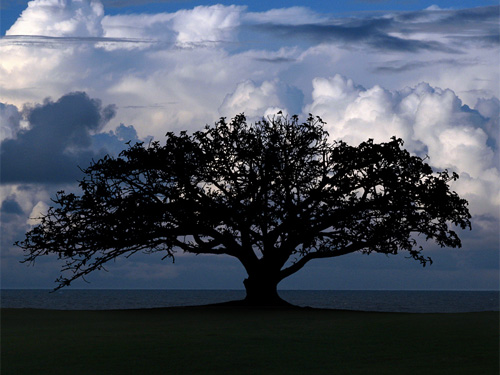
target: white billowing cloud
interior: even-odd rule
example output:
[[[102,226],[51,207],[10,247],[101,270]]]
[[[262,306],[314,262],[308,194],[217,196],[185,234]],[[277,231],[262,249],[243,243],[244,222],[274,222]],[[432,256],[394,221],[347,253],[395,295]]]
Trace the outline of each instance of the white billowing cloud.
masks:
[[[292,86],[286,84],[276,79],[269,81],[263,81],[260,86],[255,84],[252,80],[246,80],[239,83],[234,91],[225,97],[223,102],[219,109],[219,113],[223,116],[227,117],[231,117],[239,113],[244,113],[250,121],[273,115],[282,110],[283,114],[289,113],[298,114],[302,106],[303,96],[302,92],[298,89]]]
[[[236,114],[243,113],[250,118],[262,117],[269,108],[277,109],[276,113],[284,108],[281,100],[278,86],[276,81],[265,81],[259,86],[250,80],[247,80],[238,84],[234,92],[226,96],[219,110],[222,116],[230,117]]]
[[[477,112],[471,112],[467,107],[463,107],[460,99],[450,90],[433,89],[429,88],[425,93],[419,96],[419,104],[414,119],[414,136],[426,145],[433,164],[439,168],[454,168],[460,173],[464,172],[475,178],[480,177],[484,171],[493,166],[494,154],[493,150],[487,146],[488,136],[482,128],[487,121]]]
[[[85,88],[82,82],[89,79],[90,72],[97,73],[103,81],[100,64],[95,64],[95,52],[92,40],[103,36],[102,20],[104,15],[103,5],[97,0],[33,0],[7,32],[5,36],[15,38],[9,39],[1,46],[2,59],[0,63],[0,81],[2,101],[22,106],[26,101],[39,101],[48,96],[59,96],[71,91],[76,87]],[[95,77],[93,82],[100,82]]]
[[[96,0],[33,0],[28,3],[28,7],[24,10],[19,18],[14,24],[6,33],[6,35],[30,35],[60,37],[78,36],[79,37],[89,37],[101,36],[103,33],[101,22],[104,15],[104,9],[100,1]]]
[[[174,13],[142,14],[108,15],[102,19],[103,35],[108,38],[130,39],[130,43],[117,43],[110,41],[99,45],[109,50],[117,49],[146,48],[150,45],[143,42],[156,42],[155,48],[164,48],[172,46],[189,48],[194,47],[206,47],[215,46],[222,42],[232,42],[236,40],[238,27],[240,23],[240,15],[246,7],[232,5],[230,6],[214,5],[212,6],[200,6],[187,10],[180,10]]]
[[[217,5],[212,6],[198,6],[191,10],[181,10],[176,13],[173,19],[173,30],[177,32],[177,44],[184,47],[188,47],[192,45],[209,45],[213,43],[228,42],[235,40],[236,36],[236,29],[240,22],[239,20],[240,14],[245,8],[233,5],[229,6]]]
[[[393,136],[401,137],[409,142],[413,141],[411,123],[406,120],[409,116],[413,116],[414,106],[410,98],[406,100],[399,100],[398,95],[380,87],[376,86],[368,90],[356,84],[351,79],[338,75],[331,78],[315,78],[313,82],[312,103],[306,106],[305,111],[321,117],[327,122],[327,129],[333,139],[341,139],[353,144],[357,144],[369,138],[373,138],[377,142],[387,141]],[[397,104],[400,104],[400,117],[395,113]],[[419,145],[414,144],[413,148],[419,149]]]
[[[472,200],[471,209],[474,214],[489,214],[497,217],[500,204],[500,174],[498,168],[498,146],[496,142],[498,130],[498,120],[486,117],[495,115],[500,107],[498,100],[482,100],[478,102],[479,110],[472,110],[463,104],[454,92],[448,89],[444,90],[422,83],[414,87],[395,91],[390,91],[378,86],[367,89],[356,85],[350,79],[337,75],[331,78],[316,78],[313,82],[313,102],[304,109],[321,117],[327,122],[327,129],[333,139],[341,139],[354,145],[371,138],[378,142],[388,141],[393,135],[406,141],[405,147],[411,151],[421,155],[427,154],[430,158],[428,162],[438,170],[448,169],[460,174],[461,178],[453,187],[466,198]]]

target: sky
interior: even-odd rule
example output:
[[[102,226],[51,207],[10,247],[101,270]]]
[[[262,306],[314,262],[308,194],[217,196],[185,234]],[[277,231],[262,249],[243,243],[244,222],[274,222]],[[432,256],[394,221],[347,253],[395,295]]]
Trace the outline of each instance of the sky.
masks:
[[[386,1],[382,0],[334,1],[267,1],[55,0],[3,0],[1,4],[0,75],[0,148],[1,288],[54,288],[61,264],[54,256],[41,259],[33,266],[21,263],[23,251],[11,245],[37,222],[34,218],[47,211],[57,190],[74,191],[83,168],[106,154],[117,155],[128,141],[162,140],[167,131],[198,130],[222,117],[232,117],[243,111],[251,122],[280,111],[305,117],[309,112],[323,118],[332,141],[341,139],[354,146],[370,138],[383,143],[393,136],[402,137],[409,152],[424,157],[434,169],[454,171],[461,177],[451,187],[470,203],[473,230],[459,231],[464,246],[460,249],[442,249],[429,242],[424,251],[435,262],[426,268],[402,254],[396,256],[352,254],[332,259],[315,260],[280,284],[281,289],[450,290],[499,290],[500,169],[499,162],[500,62],[499,1]],[[192,256],[178,253],[175,264],[156,255],[137,255],[108,264],[107,271],[90,274],[86,281],[75,282],[72,288],[242,289],[245,271],[236,259],[220,256]]]

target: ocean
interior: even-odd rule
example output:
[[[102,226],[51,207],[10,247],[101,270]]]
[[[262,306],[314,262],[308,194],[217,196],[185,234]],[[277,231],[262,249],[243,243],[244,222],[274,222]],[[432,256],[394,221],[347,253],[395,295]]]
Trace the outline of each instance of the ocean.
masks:
[[[365,311],[422,313],[453,313],[491,311],[499,311],[499,292],[493,291],[333,291],[283,290],[278,292],[281,297],[292,304],[317,308]],[[100,310],[156,308],[179,306],[203,305],[242,299],[245,297],[245,291],[241,290],[119,290],[63,289],[50,294],[50,290],[34,290],[2,289],[0,307],[5,308],[27,308],[65,310]]]

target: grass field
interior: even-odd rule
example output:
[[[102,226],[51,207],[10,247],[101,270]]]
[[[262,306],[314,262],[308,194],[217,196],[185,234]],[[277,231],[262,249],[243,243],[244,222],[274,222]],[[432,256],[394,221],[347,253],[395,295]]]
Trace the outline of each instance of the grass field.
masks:
[[[1,314],[1,375],[66,374],[271,374],[452,374],[497,375],[499,368],[499,312],[456,314],[421,314],[373,313],[304,309],[277,309],[271,310],[215,307],[142,310],[104,311],[61,311],[18,309],[2,309]]]

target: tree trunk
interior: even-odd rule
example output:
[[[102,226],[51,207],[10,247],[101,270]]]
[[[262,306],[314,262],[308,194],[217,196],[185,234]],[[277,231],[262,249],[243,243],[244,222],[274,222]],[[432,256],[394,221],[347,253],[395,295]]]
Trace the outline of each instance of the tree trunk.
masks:
[[[247,295],[244,301],[246,305],[257,306],[268,306],[272,307],[277,306],[292,306],[287,302],[285,301],[278,295],[277,288],[279,281],[275,278],[269,276],[259,275],[251,275],[243,281],[245,286]]]

